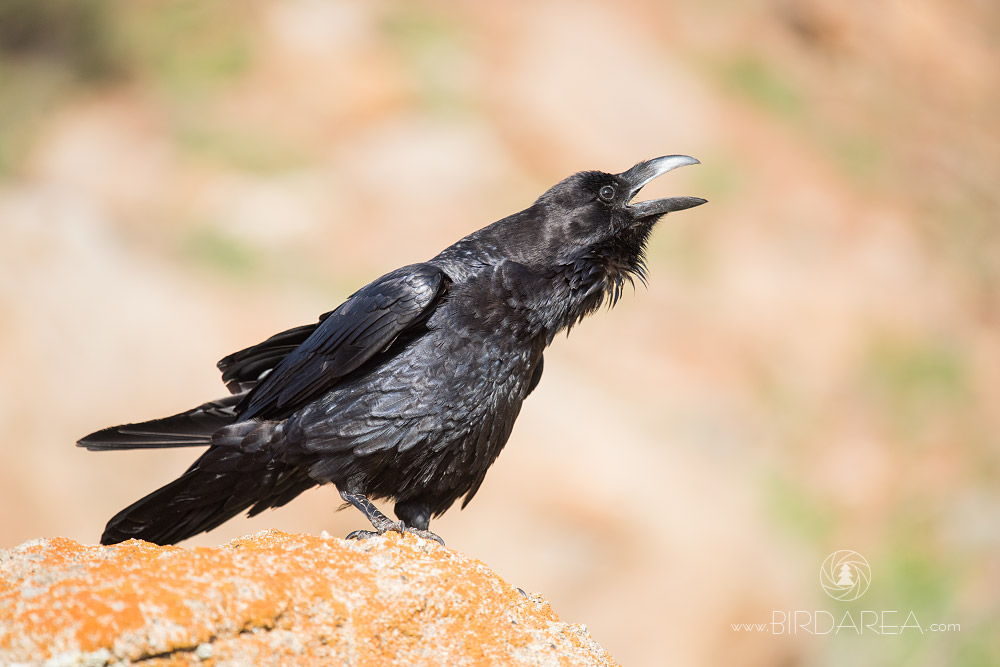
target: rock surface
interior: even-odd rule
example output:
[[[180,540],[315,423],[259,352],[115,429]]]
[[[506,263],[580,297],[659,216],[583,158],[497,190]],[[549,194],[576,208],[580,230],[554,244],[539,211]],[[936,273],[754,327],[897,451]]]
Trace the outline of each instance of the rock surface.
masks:
[[[563,623],[538,595],[526,597],[480,562],[421,538],[392,534],[376,539],[354,541],[266,531],[213,548],[162,547],[135,540],[108,547],[82,545],[63,538],[34,540],[0,553],[0,664],[77,665],[387,665],[614,665],[610,655],[591,638],[584,626]]]

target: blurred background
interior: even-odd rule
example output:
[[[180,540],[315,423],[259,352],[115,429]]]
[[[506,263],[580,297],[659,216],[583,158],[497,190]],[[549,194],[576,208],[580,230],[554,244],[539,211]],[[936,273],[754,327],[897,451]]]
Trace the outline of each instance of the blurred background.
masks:
[[[657,180],[643,196],[695,195],[711,203],[661,221],[649,248],[650,285],[588,320],[546,352],[546,374],[473,504],[432,524],[454,548],[482,559],[515,585],[544,594],[564,620],[584,623],[623,665],[1000,665],[1000,113],[1000,4],[983,1],[682,1],[446,3],[297,0],[267,2],[3,0],[0,20],[0,548],[47,535],[95,543],[111,514],[184,471],[194,451],[87,453],[74,440],[106,425],[165,416],[225,393],[213,365],[221,356],[327,312],[357,287],[400,265],[429,258],[464,234],[526,206],[557,180],[582,168],[619,172],[641,159],[681,152],[704,162]],[[774,610],[913,611],[921,624],[958,623],[962,629],[945,633],[781,635],[733,630],[732,623],[770,623]],[[326,487],[252,520],[235,520],[187,545],[214,545],[263,528],[343,535],[365,522]],[[837,549],[856,549],[872,564],[872,588],[856,603],[834,602],[819,588],[819,564]]]

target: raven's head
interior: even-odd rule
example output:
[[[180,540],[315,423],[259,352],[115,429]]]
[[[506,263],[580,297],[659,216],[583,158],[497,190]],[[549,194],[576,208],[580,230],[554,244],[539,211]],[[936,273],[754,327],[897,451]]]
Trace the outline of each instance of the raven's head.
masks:
[[[624,282],[645,281],[644,250],[652,228],[663,215],[707,203],[704,199],[693,197],[674,197],[637,202],[633,201],[643,187],[658,176],[679,167],[699,163],[695,158],[673,155],[645,161],[619,174],[590,171],[574,174],[551,188],[526,209],[498,221],[471,234],[443,251],[433,261],[444,269],[454,282],[463,282],[477,276],[482,268],[509,261],[510,274],[485,272],[489,278],[499,277],[506,288],[525,291],[514,295],[513,301],[523,301],[521,309],[537,311],[532,323],[552,335],[574,324],[606,302],[615,303],[621,294]],[[523,268],[531,276],[529,288],[516,273]]]
[[[702,205],[706,200],[694,197],[675,197],[633,202],[642,187],[657,177],[675,168],[700,163],[695,158],[679,155],[670,155],[642,162],[619,174],[610,174],[596,171],[580,172],[560,182],[539,198],[534,207],[544,210],[543,242],[537,248],[547,264],[572,267],[580,281],[595,283],[585,287],[596,289],[603,288],[613,302],[619,297],[623,282],[645,277],[644,256],[645,246],[653,226],[665,214]]]

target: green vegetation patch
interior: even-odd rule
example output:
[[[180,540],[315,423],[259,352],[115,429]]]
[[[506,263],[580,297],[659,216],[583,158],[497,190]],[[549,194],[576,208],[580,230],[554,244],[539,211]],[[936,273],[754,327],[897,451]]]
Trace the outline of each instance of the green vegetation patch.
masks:
[[[821,499],[815,497],[800,483],[775,474],[765,481],[764,493],[765,507],[769,516],[778,527],[809,544],[823,544],[832,532],[835,522],[834,510]]]
[[[257,251],[247,244],[210,226],[202,225],[181,242],[181,252],[184,257],[194,263],[219,272],[242,278],[258,272],[264,260]]]
[[[805,99],[790,83],[764,61],[747,54],[725,64],[721,68],[722,81],[732,90],[743,96],[765,110],[784,118],[799,118],[806,109]]]
[[[942,416],[949,417],[956,409],[968,407],[971,397],[967,361],[956,343],[945,340],[901,340],[889,338],[879,338],[870,345],[863,362],[864,386],[869,396],[889,419],[892,424],[907,434],[919,434],[932,419]]]

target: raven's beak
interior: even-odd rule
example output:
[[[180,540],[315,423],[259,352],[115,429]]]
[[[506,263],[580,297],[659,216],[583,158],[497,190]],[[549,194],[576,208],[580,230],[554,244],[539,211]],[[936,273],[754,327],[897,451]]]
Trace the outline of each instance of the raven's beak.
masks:
[[[676,168],[700,163],[696,158],[682,155],[673,155],[661,157],[640,163],[618,176],[630,186],[629,202],[637,194],[642,187],[657,177]],[[626,206],[636,219],[662,215],[671,212],[683,210],[704,204],[707,200],[695,197],[672,197],[633,203]]]

